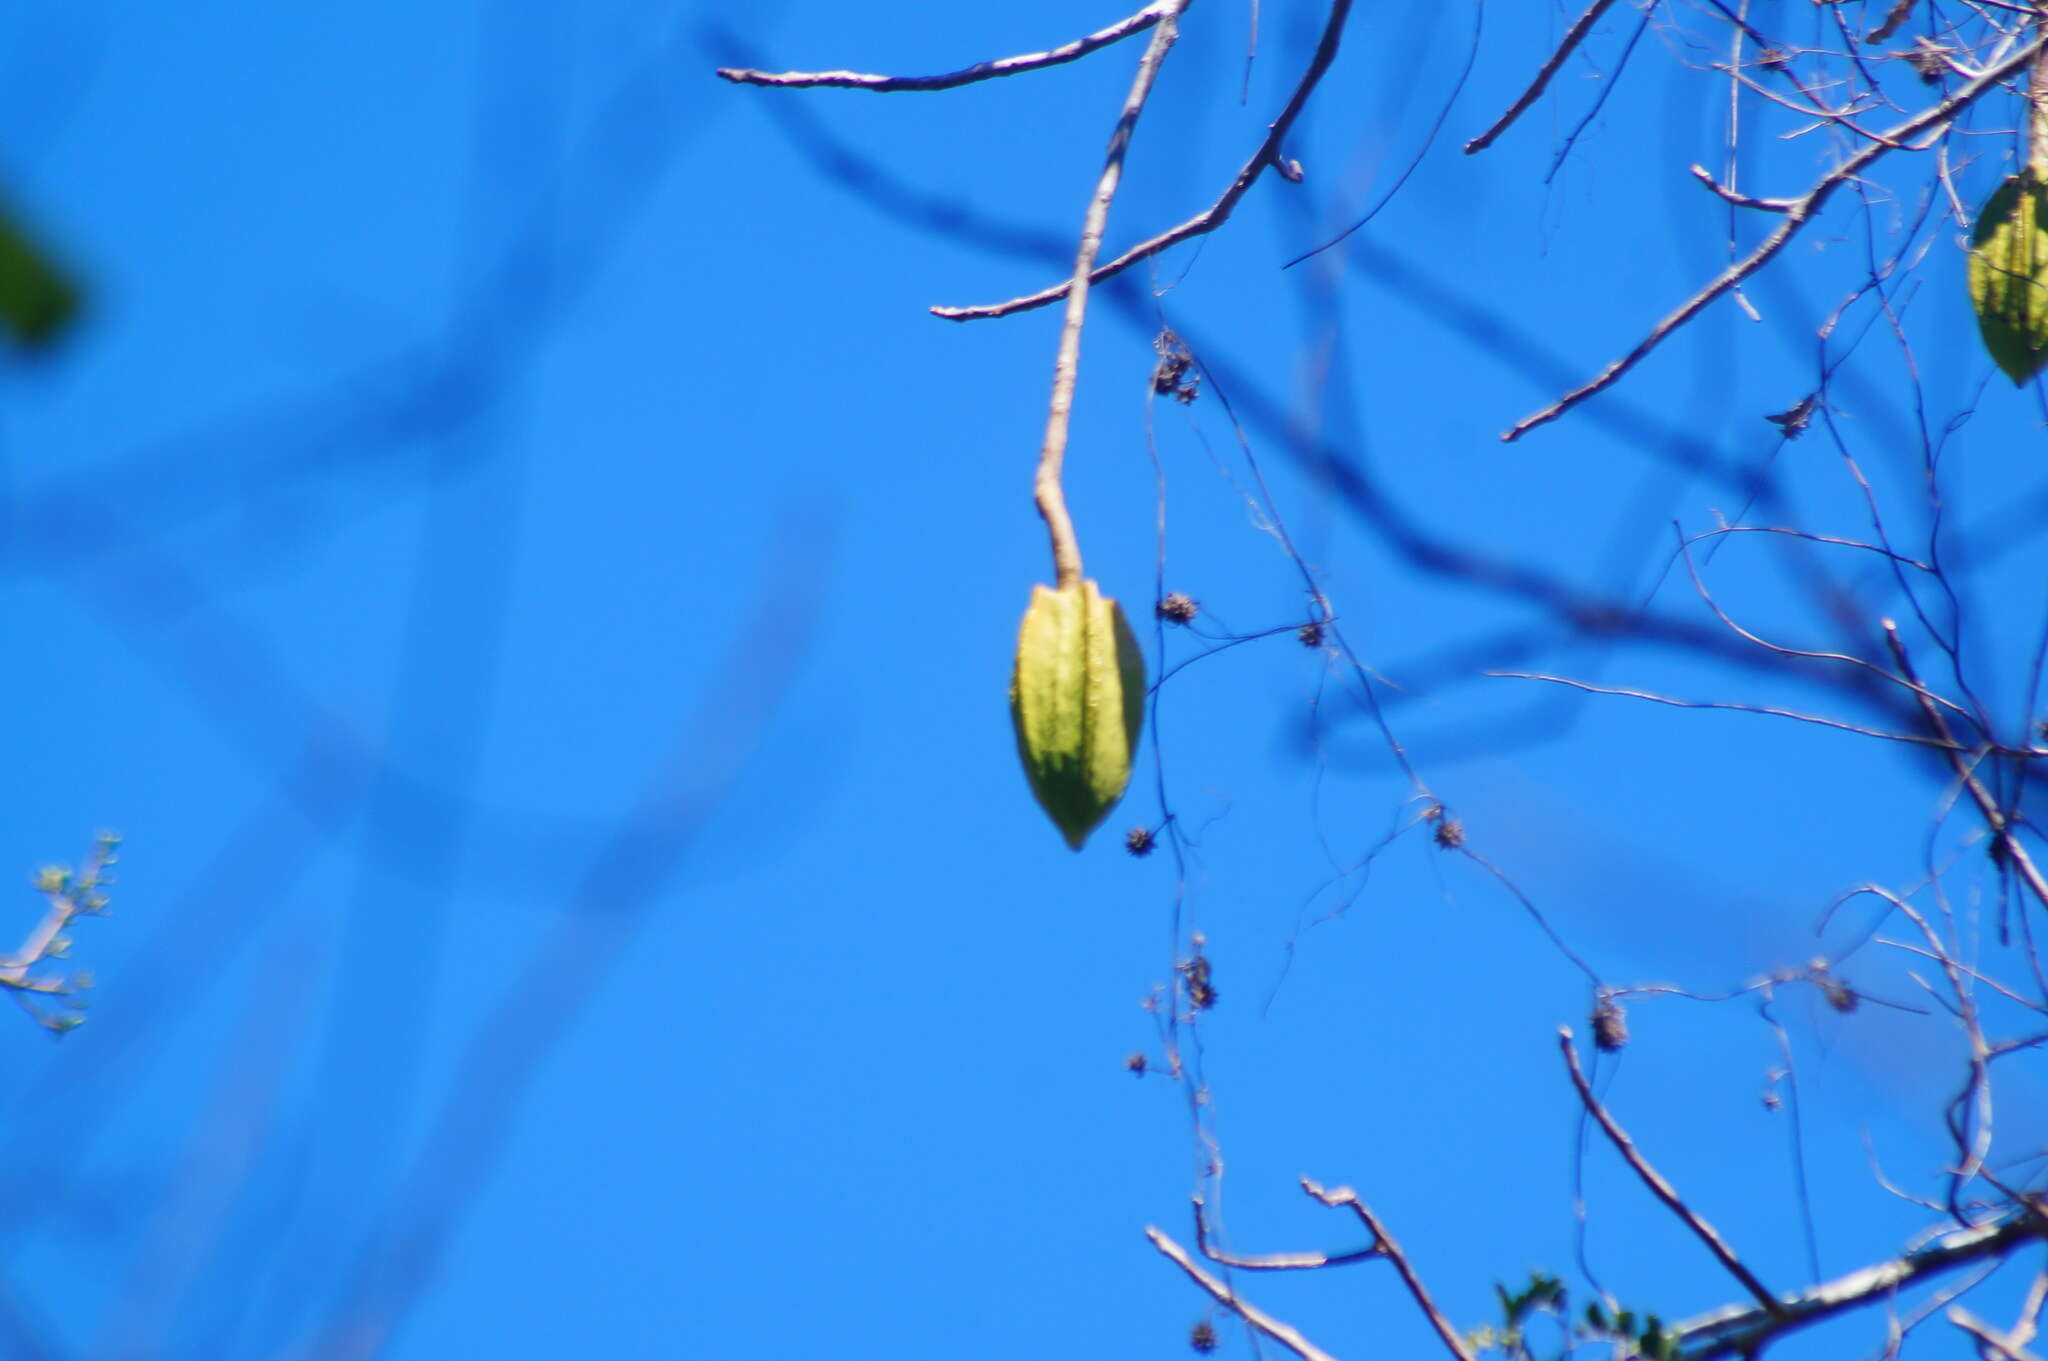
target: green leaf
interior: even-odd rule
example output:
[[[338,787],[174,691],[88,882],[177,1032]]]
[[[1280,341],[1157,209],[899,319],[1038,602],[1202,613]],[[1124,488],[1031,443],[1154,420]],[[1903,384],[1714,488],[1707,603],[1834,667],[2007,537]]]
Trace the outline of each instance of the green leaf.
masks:
[[[37,348],[54,341],[77,314],[80,295],[76,286],[6,207],[0,205],[0,324],[22,347]]]
[[[1969,290],[1985,346],[1996,363],[2017,384],[2026,384],[2048,363],[2048,190],[2030,171],[2007,178],[1986,203],[1975,224],[1968,267]]]
[[[1145,669],[1135,638],[1121,609],[1090,580],[1061,590],[1037,585],[1021,626],[1011,689],[1011,707],[1020,755],[1033,792],[1072,848],[1078,850],[1124,794],[1142,722],[1145,698]]]

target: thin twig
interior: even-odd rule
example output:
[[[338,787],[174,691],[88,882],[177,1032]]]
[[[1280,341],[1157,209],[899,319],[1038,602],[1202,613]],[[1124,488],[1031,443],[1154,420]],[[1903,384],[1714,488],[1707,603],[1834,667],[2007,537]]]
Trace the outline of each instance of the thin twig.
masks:
[[[1091,276],[1132,136],[1155,81],[1160,64],[1177,37],[1177,19],[1193,0],[1169,0],[1158,20],[1108,144],[1104,166],[1084,220],[1057,353],[1049,411],[1035,482],[1036,504],[1048,527],[1057,585],[1062,590],[1078,587],[1084,577],[1080,548],[1064,498],[1061,476],[1078,373],[1081,334],[1085,318]]]
[[[1092,286],[1183,241],[1209,233],[1227,222],[1238,202],[1266,169],[1279,163],[1281,144],[1336,55],[1342,30],[1351,8],[1351,0],[1333,0],[1318,46],[1281,115],[1272,123],[1265,138],[1216,201],[1206,211],[1129,249],[1093,271],[1088,280]],[[1070,293],[1071,282],[1064,283],[1001,303],[962,307],[934,306],[931,313],[945,319],[961,321],[997,318],[1047,305]]]
[[[1722,1264],[1765,1308],[1775,1314],[1784,1308],[1776,1296],[1738,1259],[1716,1230],[1685,1203],[1669,1182],[1651,1166],[1593,1092],[1581,1068],[1569,1026],[1559,1028],[1559,1043],[1572,1082],[1585,1108],[1650,1191],[1691,1229]]]
[[[1722,524],[1717,527],[1685,538],[1686,545],[1732,535],[1764,534],[1782,536],[1820,545],[1846,547],[1872,553],[1893,562],[1930,574],[1935,570],[1930,564],[1895,552],[1882,546],[1844,537],[1805,531],[1782,526],[1763,525]]]
[[[1778,198],[1762,198],[1741,194],[1724,186],[1704,167],[1694,164],[1690,169],[1691,173],[1707,188],[1725,201],[1735,206],[1775,213],[1789,213],[1797,200]]]
[[[2002,847],[2008,861],[2040,903],[2048,908],[2048,882],[2012,828],[2004,812],[1960,754],[1966,749],[1957,744],[1940,710],[1921,687],[1899,635],[1895,621],[1888,618],[1882,621],[1887,643],[1902,673],[1913,686],[1935,735],[1948,743],[1946,750],[1956,775],[1976,804],[1989,829]]]
[[[1559,141],[1543,180],[1546,187],[1552,184],[1582,136],[1594,125],[1617,89],[1643,36],[1649,29],[1655,5],[1644,5],[1639,14],[1636,26],[1600,82],[1598,93],[1585,109],[1569,132]]]
[[[1931,961],[1951,966],[1964,975],[2022,1006],[2037,1012],[2048,1010],[2044,1006],[1976,969],[1922,947],[1876,935],[1872,939],[1875,944],[1917,955]]]
[[[1980,1355],[1987,1361],[2041,1361],[2032,1353],[2027,1351],[2024,1343],[2003,1332],[1961,1305],[1952,1305],[1946,1312],[1946,1317],[1950,1323],[1977,1339]]]
[[[1851,114],[1830,109],[1787,68],[1785,74],[1790,83],[1807,99],[1807,103],[1800,104],[1743,75],[1739,68],[1732,65],[1724,68],[1737,85],[1797,115],[1821,120],[1802,129],[1802,133],[1829,124],[1839,126],[1856,135],[1873,141],[1884,142],[1893,149],[1903,149],[1903,144],[1890,140],[1888,134],[1874,133],[1856,123]]]
[[[1533,900],[1500,868],[1462,839],[1457,845],[1457,853],[1484,870],[1515,898],[1563,956],[1583,973],[1595,987],[1601,986],[1601,975],[1575,950],[1564,939]],[[1440,803],[1437,807],[1439,815],[1444,815]]]
[[[1179,1267],[1221,1305],[1237,1315],[1253,1330],[1287,1348],[1305,1361],[1336,1361],[1330,1355],[1317,1347],[1293,1327],[1267,1314],[1239,1296],[1231,1287],[1208,1273],[1177,1243],[1158,1229],[1147,1226],[1146,1235],[1156,1249]]]
[[[1469,155],[1485,150],[1517,120],[1542,94],[1553,77],[1582,41],[1604,12],[1611,6],[1612,0],[1592,0],[1591,4],[1567,30],[1559,45],[1539,69],[1531,82],[1521,95],[1491,127],[1465,144],[1464,151]]]
[[[1697,595],[1721,624],[1747,642],[1770,651],[1817,661],[1840,662],[1866,671],[1911,691],[1924,701],[1941,704],[1968,718],[1969,711],[1916,683],[1891,674],[1860,657],[1845,653],[1791,648],[1772,643],[1737,623],[1717,602],[1703,580],[1690,552],[1690,545],[1674,521],[1673,529],[1679,540],[1678,552]],[[1887,554],[1895,560],[1897,555]]]
[[[1350,1208],[1373,1236],[1375,1253],[1391,1261],[1417,1304],[1446,1346],[1459,1361],[1475,1361],[1473,1351],[1436,1305],[1402,1250],[1370,1208],[1360,1201],[1350,1187],[1342,1187],[1329,1191],[1305,1177],[1301,1183],[1305,1192],[1326,1206]]]
[[[1549,674],[1508,671],[1489,671],[1482,674],[1491,677],[1541,681],[1589,693],[1633,698],[1677,708],[1730,711],[1780,717],[1866,736],[1933,747],[1944,750],[1957,750],[1951,743],[1917,734],[1896,733],[1775,707],[1732,702],[1691,701],[1630,688],[1604,686]]]
[[[1211,1243],[1208,1231],[1206,1204],[1198,1195],[1193,1202],[1196,1245],[1202,1256],[1228,1268],[1253,1271],[1310,1270],[1369,1260],[1380,1255],[1373,1245],[1350,1251],[1334,1254],[1313,1251],[1297,1253],[1265,1254],[1246,1256],[1226,1252]]]
[[[1771,261],[1823,207],[1835,191],[1897,145],[1907,145],[1928,131],[1952,121],[1961,111],[2048,52],[2048,37],[2039,37],[1947,98],[1910,117],[1852,155],[1784,209],[1784,220],[1747,255],[1732,264],[1658,323],[1633,348],[1594,377],[1546,407],[1517,422],[1501,436],[1504,442],[1513,442],[1536,427],[1549,423],[1618,381],[1682,325]]]
[[[1872,883],[1856,890],[1883,899],[1921,931],[1932,957],[1943,969],[1955,999],[1953,1005],[1911,971],[1909,975],[1960,1022],[1969,1044],[1969,1079],[1944,1116],[1963,1163],[1949,1174],[1949,1209],[1960,1221],[1965,1215],[1960,1201],[1969,1181],[1982,1173],[1992,1140],[1990,1079],[1988,1069],[1992,1048],[1984,1035],[1976,1003],[1963,978],[1962,967],[1926,917],[1901,896]],[[1975,1105],[1978,1131],[1973,1139],[1963,1112]],[[1931,879],[1936,894],[1940,893],[1939,879]]]
[[[1071,62],[1151,27],[1177,6],[1170,0],[1156,0],[1134,14],[1102,30],[1050,50],[985,61],[954,72],[931,76],[884,76],[843,71],[774,73],[744,68],[718,68],[715,74],[734,83],[783,88],[830,87],[860,89],[876,93],[944,90],[982,81],[1041,69]]]

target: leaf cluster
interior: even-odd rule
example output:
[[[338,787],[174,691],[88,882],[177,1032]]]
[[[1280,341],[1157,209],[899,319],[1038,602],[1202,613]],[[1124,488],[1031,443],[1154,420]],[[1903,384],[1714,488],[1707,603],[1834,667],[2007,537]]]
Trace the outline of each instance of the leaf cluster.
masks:
[[[1562,1361],[1573,1356],[1581,1343],[1608,1342],[1617,1361],[1678,1361],[1679,1341],[1656,1314],[1590,1301],[1574,1325],[1566,1286],[1560,1278],[1533,1271],[1527,1285],[1517,1292],[1496,1283],[1495,1290],[1501,1306],[1501,1324],[1474,1329],[1467,1339],[1474,1351],[1496,1351],[1513,1361]],[[1529,1325],[1536,1317],[1552,1316],[1560,1333],[1560,1344],[1554,1352],[1540,1353],[1530,1344]]]

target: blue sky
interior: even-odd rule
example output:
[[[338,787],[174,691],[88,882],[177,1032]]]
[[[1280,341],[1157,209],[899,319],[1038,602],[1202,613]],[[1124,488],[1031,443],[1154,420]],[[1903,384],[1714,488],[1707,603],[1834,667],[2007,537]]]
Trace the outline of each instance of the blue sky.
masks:
[[[1277,514],[1321,583],[1426,785],[1601,977],[1706,992],[1840,947],[1813,924],[1832,897],[1866,881],[1909,888],[1933,858],[1965,914],[1996,912],[1999,890],[1935,769],[1897,745],[1752,715],[1591,698],[1478,674],[1525,669],[1878,723],[1831,686],[1694,650],[1578,639],[1540,609],[1419,570],[1294,455],[1320,435],[1430,533],[1726,639],[1677,569],[1672,539],[1744,512],[1729,481],[1684,466],[1770,466],[1804,528],[1866,539],[1871,530],[1835,445],[1770,425],[1816,385],[1816,328],[1866,268],[1866,209],[1845,199],[1748,290],[1762,323],[1726,301],[1616,392],[1516,445],[1499,432],[1617,354],[1728,258],[1729,213],[1685,169],[1722,165],[1728,90],[1659,25],[1558,167],[1636,27],[1626,5],[1484,156],[1457,149],[1520,90],[1570,16],[1554,4],[1363,13],[1293,147],[1307,183],[1267,178],[1225,230],[1105,289],[1091,312],[1068,493],[1091,571],[1152,639],[1162,468],[1165,578],[1218,638],[1279,630],[1178,671],[1125,804],[1078,857],[1029,800],[1003,702],[1018,615],[1050,569],[1028,497],[1055,340],[1053,310],[955,326],[929,305],[999,300],[1051,282],[1068,251],[1138,44],[946,95],[744,90],[714,79],[731,62],[924,73],[1032,50],[1121,16],[1069,0],[988,10],[906,1],[738,6],[5,9],[1,186],[90,293],[86,319],[55,354],[10,360],[0,392],[11,623],[5,846],[24,874],[126,836],[115,912],[75,933],[96,980],[90,1024],[49,1044],[26,1020],[7,1031],[10,1354],[55,1356],[1177,1355],[1206,1301],[1144,1241],[1156,1223],[1185,1240],[1197,1157],[1182,1091],[1124,1056],[1159,1051],[1145,1006],[1176,945],[1176,869],[1120,832],[1170,806],[1188,836],[1183,921],[1205,934],[1222,1000],[1201,1022],[1229,1225],[1242,1251],[1342,1247],[1358,1236],[1295,1178],[1355,1185],[1462,1327],[1493,1318],[1494,1283],[1575,1270],[1572,1094],[1554,1031],[1584,1024],[1590,988],[1500,884],[1418,824],[1414,790],[1332,652],[1302,647],[1302,577],[1270,531]],[[1938,1018],[1819,999],[1635,1005],[1627,1056],[1599,1071],[1618,1114],[1660,1165],[1778,1288],[1809,1279],[1787,1112],[1763,1109],[1768,1073],[1794,1054],[1817,1256],[1827,1275],[1885,1257],[1931,1219],[1874,1185],[1866,1151],[1925,1193],[1949,1156],[1936,1108],[1955,1080],[1955,1035]],[[2026,707],[2040,613],[2039,403],[1992,374],[1963,295],[1958,229],[1921,230],[1912,288],[1896,298],[1916,333],[1916,391],[1874,307],[1826,405],[1904,543],[1928,520],[1915,430],[1955,435],[1942,448],[1945,518],[1969,562],[1970,674],[2002,714]],[[1123,244],[1206,206],[1287,98],[1318,6],[1264,4],[1246,100],[1244,6],[1198,6],[1133,146],[1110,242]],[[1638,1308],[1680,1318],[1739,1298],[1700,1247],[1596,1146],[1585,1163],[1589,1261]],[[1244,1284],[1339,1357],[1436,1345],[1382,1264]],[[1791,589],[1786,545],[1727,540],[1710,567],[1715,598],[1748,627],[1806,645],[1840,642]],[[1744,181],[1796,193],[1837,153],[1756,115]],[[1157,329],[1173,325],[1212,368],[1187,408],[1147,401]],[[2008,112],[1986,106],[1956,181],[1973,202],[2011,151]],[[2000,1144],[2038,1147],[2041,1084],[2016,1060],[2001,1089]],[[1908,613],[1884,571],[1827,560],[1852,587],[1850,617]],[[1925,1006],[1898,957],[1844,966],[1871,994]],[[1348,249],[1283,266],[1413,175]],[[1882,1339],[1875,1317],[1785,1353],[1862,1355]],[[1817,22],[1802,2],[1754,7],[1788,32]]]

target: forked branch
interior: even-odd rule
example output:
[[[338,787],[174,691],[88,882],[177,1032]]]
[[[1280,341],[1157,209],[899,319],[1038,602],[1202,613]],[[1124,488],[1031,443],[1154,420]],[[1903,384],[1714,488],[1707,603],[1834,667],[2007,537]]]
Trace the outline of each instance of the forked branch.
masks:
[[[2003,856],[2042,907],[2048,907],[2048,881],[2011,825],[2011,820],[1962,755],[1965,749],[1956,741],[1946,719],[1919,682],[1893,619],[1882,620],[1887,645],[1902,673],[1914,687],[1925,716],[1936,737],[1941,739],[1956,777],[1971,796]]]
[[[1303,1178],[1302,1185],[1306,1193],[1326,1206],[1350,1208],[1372,1235],[1372,1251],[1392,1263],[1418,1306],[1445,1345],[1459,1361],[1475,1361],[1473,1350],[1439,1309],[1403,1251],[1371,1209],[1359,1200],[1352,1188],[1342,1187],[1330,1192],[1312,1181]]]
[[[1087,282],[1097,284],[1179,243],[1209,233],[1224,224],[1249,188],[1267,169],[1281,164],[1280,147],[1314,90],[1334,60],[1352,0],[1332,0],[1317,48],[1284,109],[1228,187],[1207,210],[1133,247],[1092,271]],[[932,307],[934,316],[959,321],[996,318],[1048,305],[1069,294],[1071,281],[1001,303],[962,307]]]
[[[1611,386],[1710,304],[1732,290],[1775,258],[1822,209],[1835,192],[1897,146],[1911,147],[1921,137],[1946,126],[1972,104],[2022,71],[2048,50],[2048,37],[2037,37],[1945,99],[1900,122],[1850,156],[1798,198],[1758,202],[1784,203],[1782,222],[1746,255],[1732,264],[1653,327],[1639,343],[1591,379],[1509,428],[1501,437],[1506,443],[1515,441],[1533,429],[1554,420]]]
[[[1158,1229],[1148,1226],[1146,1236],[1156,1249],[1174,1263],[1218,1303],[1235,1314],[1256,1332],[1285,1347],[1304,1361],[1336,1361],[1331,1355],[1313,1344],[1295,1328],[1266,1313],[1242,1298],[1235,1290],[1203,1269],[1184,1248]]]
[[[1898,1291],[1919,1280],[1969,1264],[2004,1256],[2025,1244],[2048,1238],[2048,1217],[2037,1206],[2025,1205],[1990,1223],[1945,1233],[1926,1246],[1777,1300],[1773,1307],[1730,1307],[1678,1323],[1674,1329],[1684,1361],[1717,1361],[1721,1357],[1758,1355],[1770,1341],[1843,1312],[1894,1298]]]

